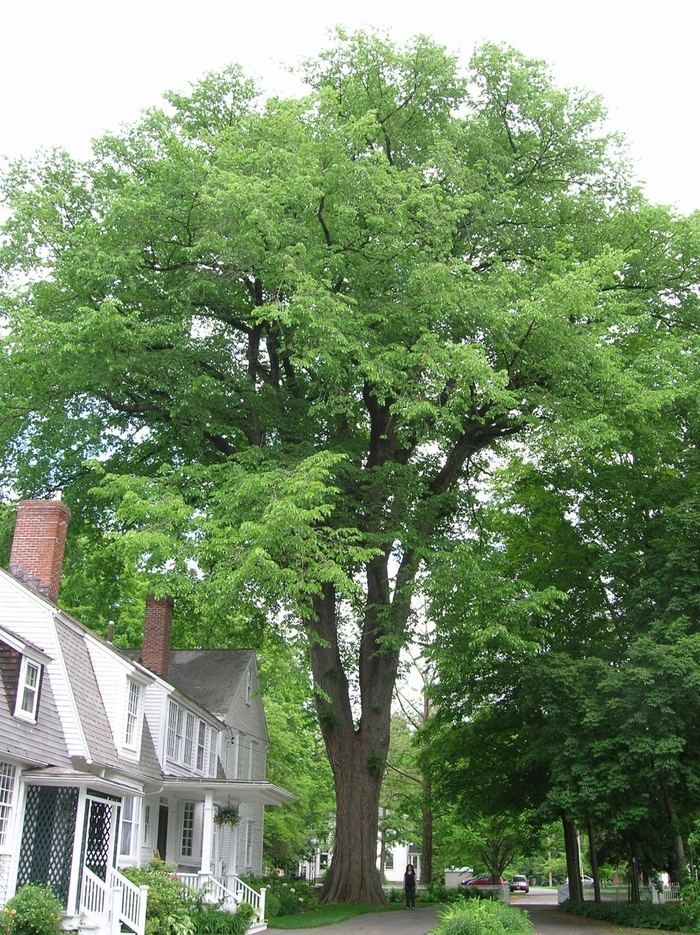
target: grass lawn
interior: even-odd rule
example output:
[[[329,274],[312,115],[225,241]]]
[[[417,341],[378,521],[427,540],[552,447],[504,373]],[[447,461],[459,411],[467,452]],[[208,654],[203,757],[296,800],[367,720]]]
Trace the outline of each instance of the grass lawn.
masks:
[[[369,913],[391,911],[402,909],[405,911],[405,906],[401,903],[392,903],[387,906],[382,907],[366,905],[324,905],[312,911],[274,918],[268,921],[268,929],[277,929],[290,930],[320,927],[340,922],[358,915]]]

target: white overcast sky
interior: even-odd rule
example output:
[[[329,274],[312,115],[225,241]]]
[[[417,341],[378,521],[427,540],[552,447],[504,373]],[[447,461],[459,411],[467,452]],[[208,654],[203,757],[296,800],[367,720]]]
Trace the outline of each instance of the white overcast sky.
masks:
[[[87,156],[91,138],[137,118],[141,110],[158,103],[165,89],[186,90],[190,81],[235,60],[269,90],[283,93],[294,87],[284,69],[321,49],[332,26],[388,28],[399,42],[414,33],[425,32],[467,61],[476,43],[487,40],[508,42],[529,56],[548,60],[559,84],[580,86],[603,94],[609,109],[611,126],[626,133],[639,178],[646,181],[648,197],[688,212],[700,208],[698,81],[700,5],[692,0],[656,2],[621,0],[571,2],[546,0],[483,0],[479,3],[439,0],[348,0],[344,3],[309,0],[206,0],[185,4],[176,0],[4,0],[0,17],[0,156],[30,155],[39,146],[63,146],[76,156]]]

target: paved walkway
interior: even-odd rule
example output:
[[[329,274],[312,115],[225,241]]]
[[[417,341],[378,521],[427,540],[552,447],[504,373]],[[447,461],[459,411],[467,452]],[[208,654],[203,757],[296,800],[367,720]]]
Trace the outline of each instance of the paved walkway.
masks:
[[[357,916],[343,922],[319,928],[301,929],[293,929],[293,935],[426,935],[437,926],[437,907],[432,906],[404,912],[399,910],[391,912],[371,913]],[[555,918],[555,906],[539,905],[523,906],[519,907],[528,911],[535,927],[536,935],[619,935],[619,930],[601,927],[560,914]]]

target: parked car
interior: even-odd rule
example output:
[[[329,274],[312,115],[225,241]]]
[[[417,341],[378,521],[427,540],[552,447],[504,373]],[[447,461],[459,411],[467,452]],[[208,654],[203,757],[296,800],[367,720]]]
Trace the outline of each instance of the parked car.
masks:
[[[592,877],[586,874],[582,874],[581,880],[583,887],[594,887],[594,881]],[[569,885],[569,879],[567,876],[566,880],[566,884]]]
[[[494,886],[492,885],[500,886],[504,885],[503,879],[499,877],[497,883],[493,884],[491,875],[487,874],[481,874],[481,875],[460,881],[462,886]]]
[[[526,875],[514,875],[509,883],[509,888],[510,892],[514,892],[521,891],[519,892],[529,893],[529,881]]]

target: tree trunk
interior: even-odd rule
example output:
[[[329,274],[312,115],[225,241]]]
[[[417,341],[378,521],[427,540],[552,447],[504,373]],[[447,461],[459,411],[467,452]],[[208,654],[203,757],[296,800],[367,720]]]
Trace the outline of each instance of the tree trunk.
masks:
[[[579,855],[578,836],[574,820],[562,818],[564,834],[567,867],[569,886],[569,897],[571,900],[583,902],[583,893]]]
[[[342,773],[335,773],[337,811],[335,840],[332,861],[323,886],[321,897],[323,902],[345,902],[375,905],[382,905],[386,903],[377,868],[377,832],[380,782],[367,769],[367,750],[364,744],[359,743],[352,757],[345,753]]]
[[[601,895],[597,851],[593,823],[592,819],[589,816],[588,823],[589,852],[594,885],[594,899],[596,903],[601,903]]]
[[[673,878],[675,882],[683,883],[687,878],[687,873],[684,844],[682,837],[678,830],[679,826],[679,822],[674,800],[669,791],[665,782],[661,782],[661,786],[663,793],[668,816],[674,832],[674,852],[676,868]]]
[[[638,863],[636,855],[636,843],[633,836],[630,839],[630,890],[629,899],[631,904],[639,905],[641,901],[639,882],[639,878]]]
[[[432,882],[432,861],[433,839],[433,817],[430,802],[430,795],[431,789],[429,780],[422,780],[424,803],[422,811],[422,838],[421,871],[420,881],[424,886]]]
[[[333,856],[321,893],[322,903],[339,902],[358,904],[383,905],[387,904],[377,868],[377,849],[379,798],[389,743],[391,702],[398,664],[398,650],[393,653],[383,650],[377,630],[372,628],[372,617],[368,611],[361,644],[359,674],[361,707],[358,725],[354,722],[348,680],[343,668],[336,624],[335,589],[327,583],[321,597],[314,602],[315,617],[307,623],[316,636],[311,641],[310,652],[318,716],[334,778],[336,801],[336,826]]]

